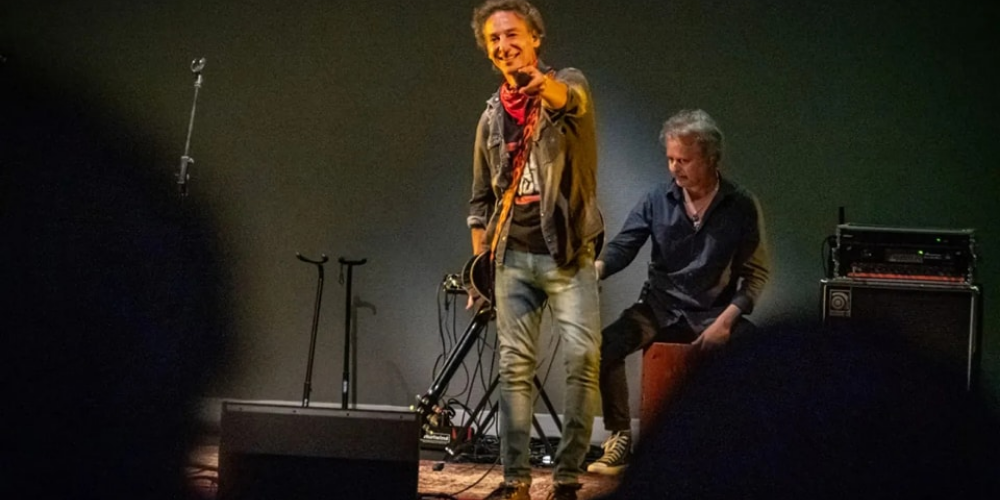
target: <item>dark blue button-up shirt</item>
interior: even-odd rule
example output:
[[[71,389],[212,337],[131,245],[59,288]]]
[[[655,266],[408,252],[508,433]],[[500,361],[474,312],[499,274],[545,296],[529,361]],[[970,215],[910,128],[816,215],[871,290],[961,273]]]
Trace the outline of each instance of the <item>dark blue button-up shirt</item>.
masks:
[[[769,261],[762,213],[756,197],[744,188],[720,177],[719,190],[702,218],[702,225],[697,229],[685,210],[683,192],[673,181],[655,186],[632,210],[619,233],[608,244],[602,256],[605,278],[623,269],[632,262],[648,238],[652,237],[652,249],[647,282],[642,299],[651,306],[661,327],[669,326],[685,319],[698,334],[711,324],[729,304],[735,305],[745,314],[751,313],[769,277]]]

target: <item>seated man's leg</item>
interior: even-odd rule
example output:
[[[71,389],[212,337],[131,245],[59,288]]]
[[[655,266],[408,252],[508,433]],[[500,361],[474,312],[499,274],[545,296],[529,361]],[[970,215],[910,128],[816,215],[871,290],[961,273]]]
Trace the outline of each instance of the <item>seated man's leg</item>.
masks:
[[[631,444],[629,394],[625,364],[625,359],[628,355],[641,349],[651,343],[658,330],[656,319],[649,305],[641,302],[625,310],[618,319],[602,331],[600,385],[605,429],[612,432],[603,445],[604,453],[598,460],[588,466],[588,471],[603,474],[616,474],[623,470],[629,459]]]
[[[682,320],[669,326],[659,329],[651,342],[658,342],[684,344],[689,344],[693,342],[699,337],[700,333],[696,332],[686,321]],[[736,327],[734,327],[734,332],[736,331]]]
[[[616,321],[602,331],[601,352],[600,385],[604,425],[605,429],[612,432],[629,430],[631,421],[629,403],[629,395],[625,364],[626,357],[648,345],[652,342],[658,331],[654,315],[648,304],[640,302],[633,305],[624,311]]]

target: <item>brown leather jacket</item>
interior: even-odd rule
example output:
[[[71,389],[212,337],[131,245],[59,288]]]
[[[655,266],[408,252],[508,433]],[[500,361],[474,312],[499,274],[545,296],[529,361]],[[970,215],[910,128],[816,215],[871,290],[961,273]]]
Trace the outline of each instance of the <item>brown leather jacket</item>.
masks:
[[[587,80],[579,70],[567,68],[557,72],[555,78],[569,87],[567,104],[560,110],[543,109],[532,140],[531,159],[538,165],[541,188],[541,228],[550,254],[560,266],[571,262],[586,244],[594,242],[596,254],[600,252],[604,231],[603,218],[596,199],[597,149],[595,113]],[[477,127],[473,164],[474,174],[467,223],[470,228],[486,227],[486,242],[491,241],[496,227],[498,203],[511,180],[501,172],[501,166],[506,164],[508,153],[504,146],[503,129],[503,109],[497,92],[488,101]],[[510,222],[509,217],[501,232],[495,258],[497,264],[502,265]]]

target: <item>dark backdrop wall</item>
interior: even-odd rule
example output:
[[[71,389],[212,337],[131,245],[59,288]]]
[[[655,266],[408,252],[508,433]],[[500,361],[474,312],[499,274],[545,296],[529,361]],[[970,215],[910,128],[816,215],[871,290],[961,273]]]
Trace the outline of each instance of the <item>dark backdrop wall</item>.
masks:
[[[316,283],[315,268],[297,261],[294,254],[330,255],[317,345],[313,401],[340,401],[346,289],[338,284],[337,256],[369,259],[354,272],[354,291],[376,311],[359,310],[357,396],[360,404],[407,406],[428,387],[442,349],[439,333],[440,284],[444,275],[458,272],[471,251],[464,216],[475,122],[499,79],[476,46],[468,25],[474,1],[363,2],[250,0],[45,2],[10,1],[0,5],[0,55],[31,61],[54,79],[79,85],[123,121],[137,124],[169,152],[148,166],[170,185],[183,151],[193,93],[192,58],[207,57],[191,146],[190,199],[218,223],[225,267],[233,277],[235,337],[221,376],[204,396],[295,401],[301,397]],[[994,403],[1000,390],[1000,318],[992,299],[1000,296],[1000,221],[996,89],[997,16],[982,2],[928,2],[854,1],[825,4],[787,1],[537,1],[549,28],[542,55],[551,65],[580,67],[589,77],[599,112],[600,160],[599,193],[611,236],[646,187],[668,176],[657,136],[662,120],[680,108],[701,107],[716,116],[727,135],[726,173],[758,194],[766,213],[774,258],[773,282],[752,319],[764,324],[786,317],[819,316],[819,281],[823,276],[822,241],[835,230],[839,206],[853,223],[977,229],[980,247],[979,275],[986,295],[983,392]],[[635,299],[644,277],[644,255],[630,269],[603,284],[604,324]],[[561,384],[552,380],[547,389],[560,405]],[[453,319],[460,330],[470,317],[462,310]],[[553,359],[560,356],[554,342],[544,341]],[[638,382],[638,360],[629,367]]]

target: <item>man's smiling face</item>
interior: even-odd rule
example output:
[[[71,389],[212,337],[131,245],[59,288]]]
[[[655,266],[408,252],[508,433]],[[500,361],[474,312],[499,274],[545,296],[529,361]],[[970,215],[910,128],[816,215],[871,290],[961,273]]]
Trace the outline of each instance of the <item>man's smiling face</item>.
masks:
[[[508,11],[497,11],[488,18],[483,29],[488,57],[501,72],[507,77],[523,67],[536,65],[537,61],[537,50],[541,42],[538,36],[533,33],[528,23],[516,13]]]

